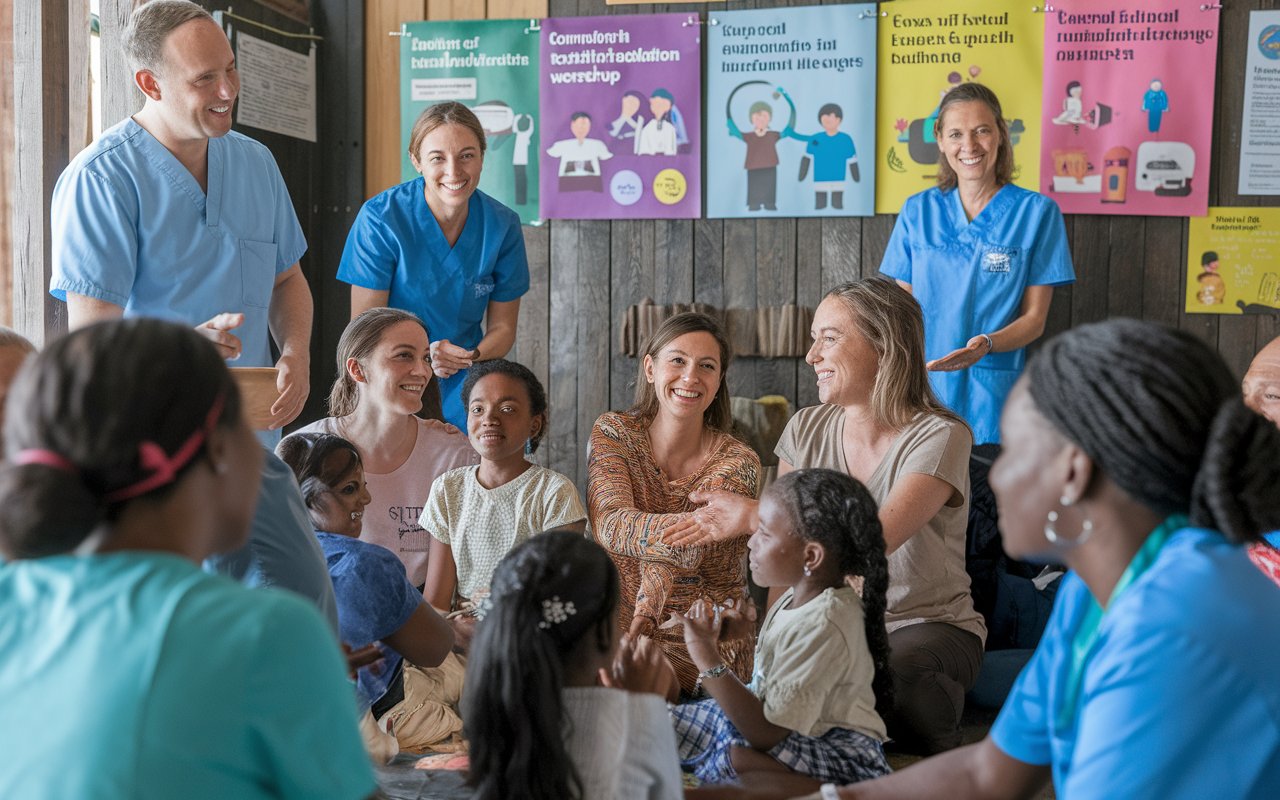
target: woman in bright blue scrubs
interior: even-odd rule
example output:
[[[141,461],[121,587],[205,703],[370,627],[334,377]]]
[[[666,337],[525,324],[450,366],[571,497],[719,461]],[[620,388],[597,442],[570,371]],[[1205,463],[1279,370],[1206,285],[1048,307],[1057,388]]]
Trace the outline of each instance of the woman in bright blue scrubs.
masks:
[[[1048,342],[1010,395],[1001,421],[1006,446],[989,473],[1005,549],[1012,558],[1061,563],[1069,568],[1041,642],[983,742],[927,760],[883,779],[840,790],[840,798],[1032,798],[1052,778],[1057,797],[1066,800],[1257,800],[1280,797],[1280,683],[1274,676],[1280,658],[1280,590],[1248,561],[1246,547],[1280,524],[1280,430],[1242,404],[1238,384],[1220,355],[1191,333],[1137,320],[1116,319],[1074,329]]]
[[[518,214],[477,189],[487,141],[482,126],[470,109],[458,102],[441,102],[424,110],[413,126],[408,153],[422,177],[384,191],[364,204],[350,232],[336,277],[352,285],[351,319],[370,308],[388,306],[412,312],[426,322],[430,334],[432,365],[440,384],[445,420],[465,430],[465,413],[459,393],[467,370],[473,362],[506,356],[514,342],[520,298],[529,288],[529,271]],[[487,312],[487,330],[480,326]]]
[[[924,310],[926,355],[931,382],[938,397],[971,425],[975,444],[999,442],[998,422],[1004,401],[1025,365],[1025,346],[1043,334],[1054,286],[1075,282],[1061,211],[1051,199],[1011,184],[1014,152],[996,94],[979,83],[964,83],[949,91],[942,102],[934,131],[943,157],[938,163],[937,186],[908,199],[901,210],[880,268],[914,294]]]

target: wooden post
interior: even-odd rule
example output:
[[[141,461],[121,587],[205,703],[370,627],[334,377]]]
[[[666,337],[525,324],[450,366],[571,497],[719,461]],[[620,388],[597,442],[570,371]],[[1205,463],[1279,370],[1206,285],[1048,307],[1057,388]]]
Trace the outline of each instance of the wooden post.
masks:
[[[13,54],[14,40],[13,34],[14,0],[0,0],[0,324],[11,326],[13,320],[12,271],[12,238],[14,179],[14,139],[15,121],[13,88],[14,62]]]
[[[398,31],[402,22],[419,21],[425,18],[425,0],[368,0],[365,5],[365,152],[366,156],[365,193],[367,198],[401,182],[401,135],[399,71],[401,39],[388,33]]]
[[[70,95],[69,12],[67,0],[23,0],[14,5],[15,142],[16,146],[14,238],[14,327],[38,346],[66,328],[65,305],[48,293],[51,271],[51,241],[50,214],[53,187],[69,160],[69,99]]]
[[[144,98],[134,82],[133,74],[125,61],[120,45],[121,37],[134,6],[134,0],[100,0],[99,20],[101,100],[102,104],[101,121],[103,131],[141,110]]]

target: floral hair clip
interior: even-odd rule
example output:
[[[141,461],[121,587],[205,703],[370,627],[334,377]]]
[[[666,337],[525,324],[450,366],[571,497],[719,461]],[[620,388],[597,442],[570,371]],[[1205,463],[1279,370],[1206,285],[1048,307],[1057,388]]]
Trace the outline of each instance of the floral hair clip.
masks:
[[[553,596],[550,600],[542,600],[542,612],[543,620],[537,624],[540,629],[548,629],[553,625],[565,621],[568,617],[577,613],[573,601],[562,602],[558,596]]]

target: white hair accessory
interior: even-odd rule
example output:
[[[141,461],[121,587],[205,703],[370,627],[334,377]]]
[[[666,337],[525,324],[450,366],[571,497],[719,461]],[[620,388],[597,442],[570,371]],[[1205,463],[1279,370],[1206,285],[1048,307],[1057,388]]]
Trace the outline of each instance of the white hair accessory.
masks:
[[[572,601],[562,602],[558,596],[553,596],[550,600],[542,600],[542,611],[543,621],[538,623],[540,629],[549,629],[551,625],[563,622],[571,615],[575,615],[577,611]]]

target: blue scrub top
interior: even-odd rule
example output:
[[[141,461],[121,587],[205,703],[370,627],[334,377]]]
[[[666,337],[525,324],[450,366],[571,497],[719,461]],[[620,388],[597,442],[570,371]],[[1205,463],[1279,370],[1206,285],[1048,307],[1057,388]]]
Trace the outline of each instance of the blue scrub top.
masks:
[[[1062,215],[1056,203],[1044,196],[1009,183],[1000,189],[974,221],[968,221],[957,189],[944,194],[936,187],[908,198],[899,215],[881,265],[881,272],[909,284],[924,313],[926,360],[935,360],[965,346],[971,337],[1000,330],[1019,317],[1025,288],[1034,285],[1062,285],[1075,281]],[[929,372],[930,382],[942,401],[971,424],[975,444],[999,442],[999,418],[1007,395],[1024,368],[1025,349],[987,355],[972,368],[954,372]]]
[[[1185,527],[1171,536],[1150,568],[1118,596],[1102,617],[1095,645],[1086,661],[1076,717],[1070,729],[1054,732],[1054,721],[1064,698],[1074,635],[1091,603],[1088,588],[1073,572],[1064,579],[1039,648],[1018,679],[989,735],[1007,755],[1029,764],[1052,766],[1056,796],[1078,800],[1110,798],[1165,800],[1216,798],[1259,800],[1280,796],[1280,685],[1275,670],[1280,661],[1280,590],[1249,561],[1244,548],[1232,545],[1215,531]]]
[[[74,159],[55,185],[51,214],[53,232],[51,295],[65,301],[67,291],[113,303],[125,309],[125,315],[161,317],[196,326],[223,312],[245,313],[245,323],[231,332],[242,340],[242,355],[232,366],[272,367],[267,316],[276,276],[297,263],[307,245],[276,162],[265,146],[235,131],[209,140],[207,195],[185,167],[149,133],[130,118],[112,127]]]
[[[468,350],[477,346],[483,337],[481,323],[489,302],[506,302],[520,298],[529,289],[529,269],[518,214],[477,189],[470,198],[465,228],[452,249],[425,200],[423,177],[385,190],[364,204],[349,234],[337,275],[340,281],[373,290],[390,291],[388,306],[413,312],[423,319],[434,342],[445,339]],[[466,373],[465,369],[440,382],[445,420],[466,431],[466,417],[460,392]]]

